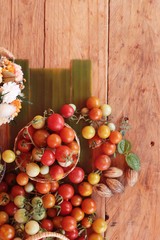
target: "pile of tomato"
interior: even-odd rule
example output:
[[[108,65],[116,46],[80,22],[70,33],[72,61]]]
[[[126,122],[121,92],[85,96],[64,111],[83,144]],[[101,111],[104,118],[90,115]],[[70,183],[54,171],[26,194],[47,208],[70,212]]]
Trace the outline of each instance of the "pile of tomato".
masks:
[[[34,178],[41,180],[52,181],[59,180],[63,178],[74,168],[78,161],[80,152],[80,146],[79,141],[74,130],[70,126],[65,123],[64,117],[67,118],[74,114],[74,110],[72,106],[68,105],[68,109],[73,109],[67,115],[64,111],[64,115],[63,110],[66,105],[64,105],[61,111],[63,115],[57,113],[52,113],[47,116],[43,116],[39,115],[35,116],[31,122],[19,132],[15,142],[14,150],[17,156],[16,158],[16,162],[19,167],[27,173],[29,177]]]
[[[91,175],[85,176],[84,170],[80,167],[76,167],[68,176],[65,182],[61,183],[57,181],[49,182],[38,182],[31,180],[25,172],[18,171],[17,173],[13,172],[6,173],[6,174],[3,180],[0,184],[0,239],[5,240],[13,239],[15,240],[26,239],[30,236],[34,235],[39,232],[48,231],[53,231],[61,233],[70,239],[86,239],[87,229],[91,228],[94,232],[89,235],[88,239],[93,240],[93,239],[100,240],[102,239],[101,233],[107,230],[107,224],[105,220],[101,218],[95,219],[95,215],[97,207],[95,202],[92,198],[92,194],[93,188]]]
[[[76,239],[83,240],[103,240],[102,234],[107,230],[107,222],[102,218],[96,216],[96,202],[92,197],[93,187],[101,181],[101,173],[110,167],[111,163],[111,156],[115,153],[117,144],[121,141],[122,137],[121,133],[115,129],[115,125],[108,122],[108,117],[111,113],[111,107],[107,104],[101,104],[99,98],[95,97],[90,97],[86,102],[86,107],[82,108],[80,112],[76,112],[74,104],[67,104],[63,105],[59,113],[52,112],[46,116],[35,116],[33,120],[25,127],[20,131],[15,141],[14,152],[8,149],[2,153],[2,159],[8,163],[16,161],[18,167],[16,171],[12,172],[7,172],[3,180],[0,184],[0,239],[5,240],[22,240],[41,232],[59,232],[72,240]],[[94,160],[94,167],[93,171],[86,175],[83,168],[77,166],[80,152],[80,144],[75,132],[70,126],[65,123],[66,118],[77,120],[78,123],[82,118],[87,124],[82,130],[82,136],[89,141],[89,148],[101,148],[98,155]]]

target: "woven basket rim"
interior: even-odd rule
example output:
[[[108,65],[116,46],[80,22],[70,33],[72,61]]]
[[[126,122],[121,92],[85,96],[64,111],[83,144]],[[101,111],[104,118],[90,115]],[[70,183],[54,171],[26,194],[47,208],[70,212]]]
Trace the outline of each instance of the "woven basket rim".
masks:
[[[70,239],[65,236],[59,233],[53,232],[44,232],[40,233],[37,233],[37,234],[30,237],[25,240],[38,240],[42,238],[50,237],[54,237],[58,238],[62,240],[68,240]]]
[[[64,176],[60,180],[64,179],[76,166],[79,160],[80,156],[80,142],[76,132],[75,131],[69,124],[65,123],[64,126],[71,128],[74,132],[75,136],[75,139],[79,147],[79,150],[77,155],[76,160],[73,165],[69,170],[70,171],[65,172]],[[57,181],[57,180],[50,178],[37,177],[39,176],[35,177],[29,177],[31,180],[44,183],[47,182],[53,182]],[[17,135],[14,142],[14,149],[13,147],[15,154],[17,150],[17,148],[16,150],[17,146],[17,142],[22,133],[25,128],[29,128],[31,126],[31,122],[30,122],[20,130]],[[17,166],[21,171],[25,172],[25,169],[22,167],[20,165],[17,161],[17,160],[16,158],[15,162]],[[32,140],[32,138],[29,133],[28,131],[28,133],[30,137],[30,139],[33,145],[38,148],[34,143]]]

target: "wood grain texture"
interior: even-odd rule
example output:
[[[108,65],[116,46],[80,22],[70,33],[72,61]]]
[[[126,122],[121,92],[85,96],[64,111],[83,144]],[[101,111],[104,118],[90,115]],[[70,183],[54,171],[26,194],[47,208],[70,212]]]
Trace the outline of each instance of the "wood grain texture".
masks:
[[[11,38],[11,50],[17,58],[29,59],[31,66],[38,67],[43,67],[44,65],[44,0],[33,0],[35,1],[29,0],[14,0],[10,2],[12,7],[11,19],[10,24],[11,22],[11,32],[10,30]]]
[[[160,88],[159,84],[160,80],[159,73],[160,54],[159,47],[160,25],[159,21],[160,1],[126,1],[116,1],[110,0],[109,53],[109,87],[108,96],[109,102],[113,107],[114,120],[116,121],[122,116],[128,116],[132,128],[126,137],[133,142],[133,150],[140,156],[142,165],[141,168],[139,183],[133,189],[128,187],[124,194],[110,199],[106,202],[106,209],[110,217],[109,227],[107,233],[108,239],[128,240],[129,239],[134,240],[141,239],[158,240],[160,232],[159,226],[160,222],[159,211],[159,205],[160,191],[158,183],[160,179],[159,164],[159,154],[160,148],[159,135],[160,113],[159,115],[160,93]]]
[[[92,90],[93,94],[101,97],[102,101],[105,101],[107,98],[107,69],[108,27],[108,0],[65,0],[47,0],[45,6],[45,67],[69,67],[70,63],[70,59],[91,59],[93,68],[92,73],[92,77],[93,81]]]

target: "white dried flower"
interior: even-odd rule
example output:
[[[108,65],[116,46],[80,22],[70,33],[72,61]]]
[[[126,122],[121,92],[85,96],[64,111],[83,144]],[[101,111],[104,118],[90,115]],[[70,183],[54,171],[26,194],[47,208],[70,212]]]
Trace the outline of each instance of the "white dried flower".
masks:
[[[19,85],[18,85],[14,82],[7,82],[9,83],[5,83],[2,88],[2,102],[5,103],[10,103],[15,100],[17,96],[21,93],[21,91],[19,87]]]

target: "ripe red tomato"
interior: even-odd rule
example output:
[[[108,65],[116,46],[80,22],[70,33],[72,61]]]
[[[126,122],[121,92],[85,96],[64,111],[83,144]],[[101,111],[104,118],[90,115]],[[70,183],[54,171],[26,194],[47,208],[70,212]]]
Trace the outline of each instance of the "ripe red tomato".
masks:
[[[47,194],[46,194],[42,197],[44,209],[45,207],[46,209],[54,207],[56,200],[55,196],[53,194],[49,193]]]
[[[23,187],[18,185],[14,185],[11,189],[11,195],[14,199],[17,195],[20,195],[25,196],[25,191]]]
[[[22,139],[18,141],[17,146],[18,150],[23,153],[26,153],[30,151],[32,146],[32,144],[29,140],[25,139]]]
[[[102,150],[104,154],[109,155],[111,155],[115,153],[116,149],[116,145],[110,142],[106,142],[102,144],[101,149]]]
[[[49,132],[47,130],[43,129],[39,129],[38,131],[37,129],[33,135],[33,140],[34,144],[38,147],[46,147],[47,145],[47,139],[49,135]]]
[[[95,213],[96,209],[96,202],[91,198],[87,198],[83,200],[81,206],[82,209],[85,214],[91,214]]]
[[[56,192],[59,187],[59,185],[58,181],[54,181],[52,182],[51,183],[51,190],[49,190],[53,193]]]
[[[61,108],[60,111],[61,115],[65,118],[69,118],[69,117],[73,116],[74,112],[74,110],[72,106],[68,104],[64,104]]]
[[[67,201],[68,200],[63,200],[63,201],[60,205],[60,210],[61,208],[60,213],[60,215],[65,216],[70,214],[72,210],[72,206],[71,202]]]
[[[74,170],[69,173],[68,177],[71,182],[77,184],[82,182],[84,178],[85,174],[83,169],[80,167],[75,167]]]
[[[56,150],[55,155],[55,159],[56,157],[57,161],[62,162],[64,162],[72,160],[72,152],[70,148],[64,145],[59,146]]]
[[[100,99],[94,96],[92,96],[88,98],[86,102],[86,105],[88,109],[91,109],[95,107],[99,108],[100,106]]]
[[[57,215],[57,211],[56,208],[51,208],[47,209],[47,216],[51,218],[53,218]]]
[[[4,177],[5,182],[9,185],[7,186],[12,186],[16,184],[16,174],[11,172],[12,173],[6,173]]]
[[[48,117],[47,122],[48,128],[53,131],[58,132],[64,127],[64,119],[60,114],[54,113]]]
[[[66,183],[66,184],[59,185],[61,186],[58,188],[58,193],[62,196],[64,200],[67,200],[71,199],[74,194],[74,189],[72,185]]]
[[[7,192],[8,190],[8,185],[5,181],[1,181],[3,182],[0,182],[0,193],[3,192]]]
[[[8,222],[9,218],[9,215],[4,211],[0,211],[0,226]]]
[[[63,216],[62,223],[61,222],[63,230],[70,232],[77,228],[77,223],[74,217],[70,216],[65,216],[64,218]]]
[[[56,180],[57,181],[63,178],[64,176],[64,171],[62,167],[58,165],[54,165],[50,167],[49,173],[52,179]]]
[[[97,169],[102,171],[106,170],[110,167],[111,163],[111,161],[110,157],[104,154],[102,154],[98,156],[94,161],[94,165]]]
[[[18,207],[13,203],[15,202],[10,201],[5,207],[4,205],[4,210],[8,215],[12,217],[13,215],[14,217],[14,215],[18,209]]]
[[[72,141],[72,142],[66,145],[72,150],[72,154],[78,154],[79,150],[79,146],[77,142],[76,141]]]
[[[122,139],[122,134],[118,131],[112,131],[109,137],[109,140],[114,144],[118,144]]]
[[[47,139],[47,145],[51,148],[56,148],[61,145],[62,139],[61,141],[61,137],[57,134],[53,133],[54,134],[50,134]]]
[[[88,237],[88,240],[103,240],[103,238],[101,234],[97,233],[93,233],[95,232],[91,233]]]
[[[70,201],[71,201],[72,205],[76,207],[81,205],[82,201],[82,197],[79,195],[77,194],[73,196]]]
[[[68,127],[64,127],[60,132],[59,134],[62,140],[62,142],[67,143],[65,144],[70,143],[74,140],[75,136],[75,133],[73,129]]]
[[[53,227],[57,229],[61,229],[62,228],[62,224],[63,216],[55,216],[52,221],[53,223]]]
[[[13,239],[15,235],[15,231],[14,227],[8,224],[2,224],[4,225],[0,226],[0,239],[3,240],[8,240]]]
[[[28,175],[24,172],[20,172],[20,174],[19,172],[16,178],[17,183],[21,186],[24,186],[28,183],[29,179]]]
[[[65,235],[65,236],[71,240],[77,239],[78,235],[78,230],[76,228],[72,231],[68,232],[66,230]]]
[[[47,219],[42,219],[41,222],[41,224],[40,224],[42,228],[46,230],[47,231],[52,231],[53,229],[53,224],[52,220],[45,218]]]
[[[86,197],[91,195],[93,190],[93,189],[91,184],[87,182],[81,182],[78,186],[78,191],[81,196]]]
[[[77,222],[81,221],[84,217],[84,215],[85,215],[83,211],[80,207],[76,207],[72,210],[71,215],[71,216],[75,218]]]
[[[49,149],[46,149],[43,154],[41,158],[41,163],[46,166],[51,166],[55,161],[55,155],[53,151]]]
[[[99,108],[96,107],[92,108],[89,112],[89,118],[94,121],[98,121],[99,120],[102,118],[102,110]]]
[[[86,228],[90,228],[92,224],[93,220],[91,217],[84,217],[81,222],[81,225]]]
[[[51,183],[49,182],[41,183],[43,182],[36,182],[35,187],[38,193],[45,194],[49,193],[49,192],[51,189]]]
[[[102,143],[103,139],[102,141],[102,137],[101,139],[98,135],[95,135],[93,138],[89,139],[89,148],[95,149],[96,148],[100,147]]]

